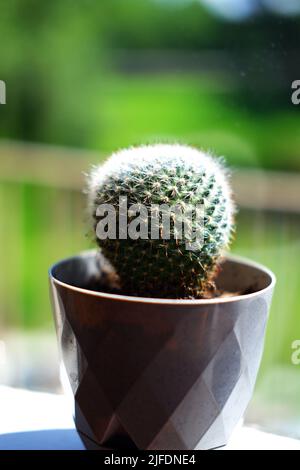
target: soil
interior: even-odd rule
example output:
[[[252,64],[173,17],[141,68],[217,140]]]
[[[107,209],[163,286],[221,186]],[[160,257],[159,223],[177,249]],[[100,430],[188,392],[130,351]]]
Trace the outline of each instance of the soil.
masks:
[[[91,290],[97,292],[101,292],[110,294],[121,295],[128,295],[119,288],[113,285],[109,282],[104,282],[104,280],[100,280],[95,278],[85,287],[87,290]],[[212,293],[204,295],[201,299],[210,299],[225,298],[229,298],[238,296],[245,295],[255,292],[255,290],[250,287],[243,291],[233,292],[216,290]],[[196,300],[195,298],[186,298],[186,300]]]
[[[99,274],[101,271],[101,276],[94,276],[90,281],[84,288],[92,291],[118,295],[127,295],[119,286],[119,280],[118,276],[114,271],[110,264],[100,255],[98,259],[99,269]],[[256,291],[255,286],[251,286],[243,291],[232,292],[228,291],[224,291],[217,289],[214,283],[211,284],[207,291],[203,296],[202,299],[207,299],[228,298],[245,295],[252,293]],[[184,298],[181,300],[196,300],[195,298],[190,297],[188,298]]]

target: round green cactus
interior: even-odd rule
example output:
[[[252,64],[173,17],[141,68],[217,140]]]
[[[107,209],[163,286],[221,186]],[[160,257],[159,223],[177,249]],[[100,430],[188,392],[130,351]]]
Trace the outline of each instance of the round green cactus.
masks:
[[[119,277],[123,294],[147,297],[174,298],[203,298],[213,289],[213,282],[222,253],[229,245],[233,229],[234,207],[227,172],[222,161],[191,147],[179,145],[154,145],[127,149],[116,153],[103,165],[94,168],[89,177],[88,187],[89,201],[89,211],[93,221],[93,232],[103,254],[111,263]],[[97,230],[109,207],[114,207],[116,228],[112,236],[100,237]],[[143,222],[143,230],[139,231],[137,236],[130,236],[130,225],[140,229]],[[127,200],[127,221],[119,216],[124,216],[123,203]],[[125,222],[128,232],[125,233],[120,221]],[[169,216],[169,226],[165,227],[165,216]],[[104,207],[104,211],[99,211],[99,207]]]

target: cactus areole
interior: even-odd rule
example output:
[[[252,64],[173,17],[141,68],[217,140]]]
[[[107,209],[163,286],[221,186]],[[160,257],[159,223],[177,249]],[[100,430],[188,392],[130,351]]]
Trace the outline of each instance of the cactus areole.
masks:
[[[217,274],[222,255],[229,245],[232,237],[235,208],[229,183],[229,176],[222,159],[215,157],[191,147],[180,145],[165,145],[161,144],[126,149],[113,154],[103,165],[93,168],[88,179],[89,213],[92,219],[93,235],[102,253],[116,271],[122,292],[127,295],[173,299],[192,298],[198,299],[214,295],[214,279]]]

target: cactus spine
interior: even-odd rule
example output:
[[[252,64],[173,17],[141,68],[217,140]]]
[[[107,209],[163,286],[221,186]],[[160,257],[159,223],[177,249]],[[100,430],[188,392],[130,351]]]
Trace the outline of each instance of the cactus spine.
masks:
[[[222,253],[228,248],[233,230],[234,207],[227,173],[222,160],[213,157],[194,148],[181,145],[165,145],[161,144],[127,149],[113,154],[105,164],[94,168],[89,176],[88,187],[89,207],[94,233],[103,217],[98,215],[97,209],[100,205],[108,204],[114,207],[117,215],[120,215],[120,197],[126,197],[129,208],[133,203],[147,207],[148,237],[143,239],[120,238],[119,233],[118,216],[117,221],[116,239],[96,239],[104,256],[111,262],[119,277],[123,294],[149,297],[172,298],[204,298],[212,287]],[[193,249],[187,249],[187,238],[178,238],[175,216],[171,216],[170,232],[167,240],[163,235],[162,217],[159,221],[159,239],[151,239],[150,227],[153,214],[151,207],[164,204],[173,207],[182,207],[182,213],[180,222],[190,224],[191,233],[202,233],[202,241],[193,245]],[[195,217],[186,222],[184,209],[188,207],[204,207],[204,225],[200,225]],[[129,215],[128,225],[132,220]]]

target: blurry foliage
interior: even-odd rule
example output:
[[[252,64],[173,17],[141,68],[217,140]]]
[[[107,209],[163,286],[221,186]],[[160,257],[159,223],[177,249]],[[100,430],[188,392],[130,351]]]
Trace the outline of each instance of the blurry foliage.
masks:
[[[95,2],[77,2],[54,0],[50,2],[11,0],[1,6],[0,24],[1,36],[0,46],[1,68],[1,77],[7,82],[8,96],[8,103],[5,109],[1,108],[1,135],[23,140],[34,140],[74,145],[88,145],[88,137],[97,130],[92,127],[99,125],[98,116],[92,102],[101,95],[98,80],[103,59],[102,45],[101,22],[95,15]]]
[[[124,145],[159,139],[178,140],[199,145],[230,156],[229,161],[234,164],[299,170],[299,124],[300,116],[290,103],[290,84],[297,76],[297,63],[294,59],[299,51],[299,20],[263,15],[243,23],[224,22],[214,17],[198,2],[186,2],[175,6],[151,0],[103,0],[96,2],[89,0],[53,0],[49,2],[34,0],[3,0],[1,4],[0,27],[0,68],[1,78],[7,82],[7,105],[0,108],[0,137],[84,147],[110,151]],[[148,53],[181,54],[198,53],[198,73],[181,63],[172,71],[160,70],[133,72],[121,70],[120,55],[121,50],[130,57],[131,51],[139,51],[147,62]],[[211,71],[202,66],[201,53],[212,53]],[[216,50],[224,59],[222,63],[212,56]]]
[[[48,292],[47,273],[49,266],[59,259],[71,253],[75,253],[91,246],[89,239],[84,237],[86,230],[83,216],[85,207],[82,195],[78,192],[47,187],[26,183],[6,183],[0,183],[0,210],[2,214],[7,214],[5,226],[1,225],[0,236],[0,258],[5,268],[0,273],[0,331],[5,327],[15,328],[50,327],[52,323]]]

